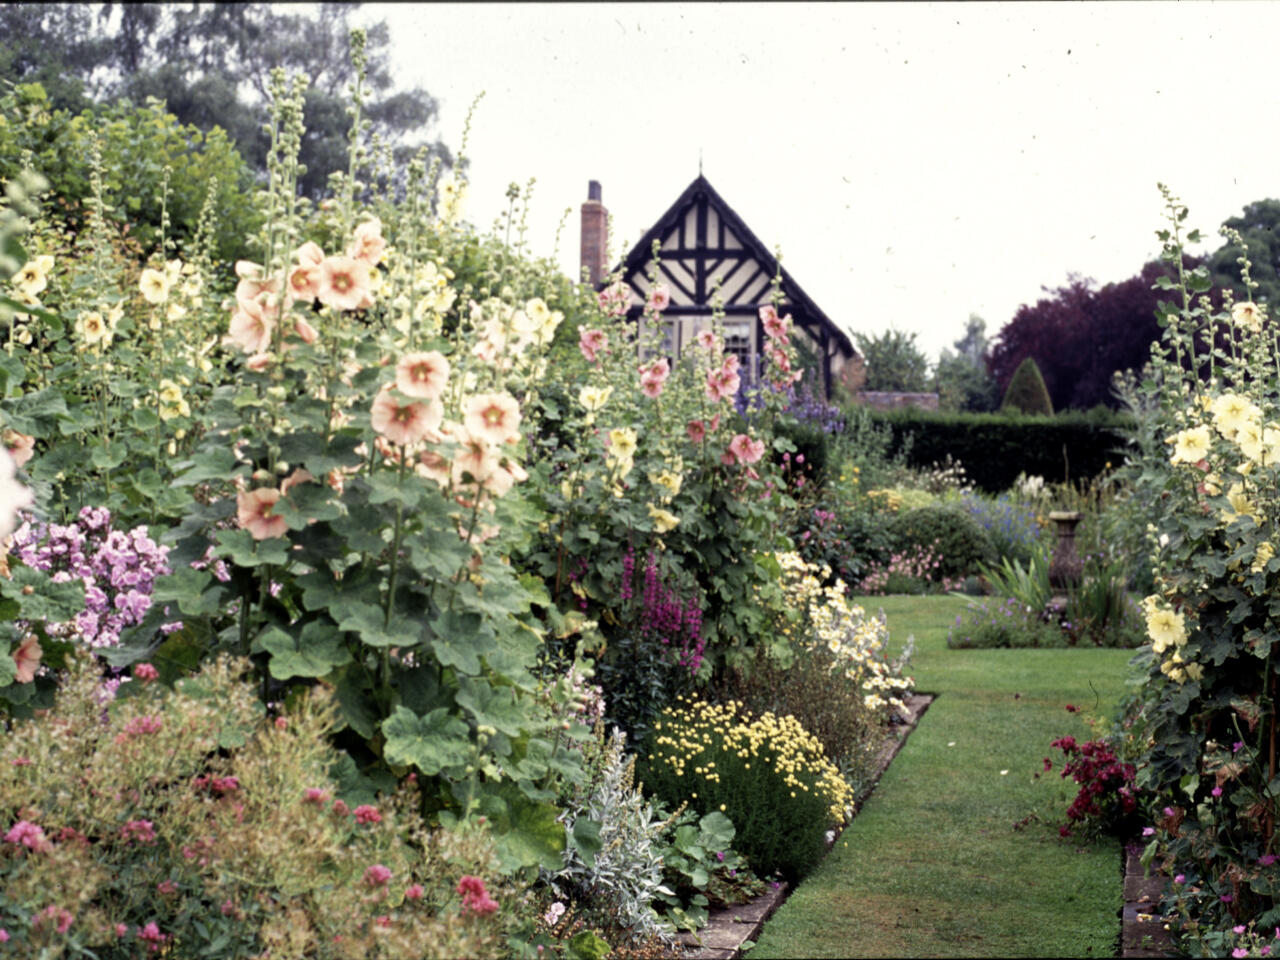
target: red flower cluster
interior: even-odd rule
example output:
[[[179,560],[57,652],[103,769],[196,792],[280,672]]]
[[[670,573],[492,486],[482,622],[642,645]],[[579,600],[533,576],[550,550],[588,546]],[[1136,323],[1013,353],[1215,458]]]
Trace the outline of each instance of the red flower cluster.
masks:
[[[470,875],[464,875],[460,880],[456,889],[458,894],[463,896],[462,910],[463,914],[472,913],[479,915],[490,915],[499,909],[498,903],[491,899],[481,878]]]
[[[1053,741],[1050,746],[1062,750],[1066,759],[1061,775],[1064,779],[1070,775],[1081,788],[1067,811],[1068,823],[1059,827],[1061,836],[1070,836],[1072,825],[1094,818],[1103,830],[1115,830],[1137,807],[1134,764],[1119,761],[1105,740],[1088,741],[1079,745],[1072,736],[1064,736]]]

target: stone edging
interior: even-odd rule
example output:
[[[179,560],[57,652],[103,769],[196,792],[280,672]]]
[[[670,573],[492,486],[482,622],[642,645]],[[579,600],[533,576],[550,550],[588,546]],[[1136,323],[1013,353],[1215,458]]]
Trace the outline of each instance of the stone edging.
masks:
[[[1169,933],[1165,928],[1164,919],[1159,912],[1159,904],[1167,879],[1157,871],[1148,877],[1140,860],[1143,848],[1139,841],[1133,840],[1124,845],[1122,855],[1124,859],[1124,903],[1121,920],[1121,956],[1125,958],[1162,958],[1176,955]]]
[[[744,904],[711,910],[708,924],[696,933],[685,932],[679,935],[678,942],[685,947],[687,960],[738,960],[741,956],[743,943],[757,938],[765,922],[789,895],[790,885],[784,882]],[[876,772],[871,782],[854,801],[855,817],[932,701],[933,695],[915,694],[906,700],[910,718],[906,723],[892,728],[877,757]],[[827,846],[830,851],[843,827]],[[1159,954],[1136,954],[1133,956],[1159,956]]]

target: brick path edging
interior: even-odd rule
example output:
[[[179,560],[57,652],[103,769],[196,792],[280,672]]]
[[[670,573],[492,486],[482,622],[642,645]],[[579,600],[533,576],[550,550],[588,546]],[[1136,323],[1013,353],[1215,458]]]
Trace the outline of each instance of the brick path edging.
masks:
[[[1121,957],[1126,958],[1163,958],[1177,955],[1163,917],[1159,911],[1160,901],[1166,882],[1163,874],[1155,872],[1148,876],[1141,862],[1142,844],[1137,841],[1131,841],[1123,846],[1124,870],[1124,903],[1121,921]]]

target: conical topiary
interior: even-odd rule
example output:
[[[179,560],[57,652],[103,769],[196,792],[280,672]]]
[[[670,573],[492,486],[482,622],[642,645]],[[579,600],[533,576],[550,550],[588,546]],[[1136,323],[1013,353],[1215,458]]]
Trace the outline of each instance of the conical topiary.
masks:
[[[1027,356],[1016,369],[1006,390],[1001,407],[1002,411],[1016,410],[1025,413],[1052,416],[1054,412],[1053,405],[1042,375],[1033,357]]]

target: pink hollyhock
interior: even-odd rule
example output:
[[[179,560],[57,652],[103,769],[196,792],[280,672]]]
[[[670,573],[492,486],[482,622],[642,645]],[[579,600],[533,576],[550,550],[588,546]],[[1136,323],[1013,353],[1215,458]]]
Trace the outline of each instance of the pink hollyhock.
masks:
[[[775,308],[771,305],[767,305],[760,308],[759,315],[766,335],[771,339],[786,345],[789,341],[789,335],[790,315],[783,317],[779,317]]]
[[[482,484],[498,466],[498,459],[488,442],[482,437],[476,436],[459,424],[452,429],[451,438],[457,443],[451,468],[451,480],[456,484],[466,483],[468,478],[473,482]]]
[[[710,351],[717,347],[717,338],[713,330],[709,329],[704,329],[695,334],[695,342],[702,348]]]
[[[598,304],[603,312],[612,317],[619,317],[626,314],[629,304],[630,297],[628,288],[619,281],[599,292],[597,296]]]
[[[740,379],[736,372],[723,368],[719,370],[712,370],[707,375],[706,395],[709,400],[717,402],[727,398],[732,398],[737,392],[740,386]]]
[[[298,262],[305,266],[319,266],[325,258],[323,251],[317,244],[311,241],[308,241],[303,244],[295,251],[294,255]]]
[[[372,428],[393,443],[407,445],[420,442],[439,426],[443,418],[443,409],[438,401],[400,403],[387,386],[380,391],[373,402],[371,421]]]
[[[579,335],[579,347],[582,354],[589,363],[597,363],[597,355],[607,348],[608,338],[604,331],[594,328],[580,328]]]
[[[258,354],[266,352],[271,343],[275,328],[275,319],[269,316],[261,303],[256,300],[237,301],[237,309],[231,319],[227,342],[238,347],[246,354]]]
[[[348,256],[356,260],[361,261],[370,266],[375,266],[381,258],[385,249],[386,242],[381,233],[382,226],[379,219],[374,218],[355,227],[353,242],[348,251]]]
[[[353,310],[363,308],[370,297],[370,277],[368,264],[350,257],[340,256],[330,256],[320,263],[320,274],[317,298],[324,305],[339,310]]]
[[[294,327],[294,332],[303,342],[310,345],[315,343],[318,338],[318,333],[314,327],[304,318],[299,317],[295,320]]]
[[[248,531],[255,540],[262,540],[283,536],[288,528],[287,521],[282,517],[273,515],[272,511],[282,495],[278,489],[269,487],[261,487],[253,490],[242,492],[237,495],[237,520],[240,528]]]
[[[319,263],[313,264],[301,264],[291,269],[287,278],[289,294],[295,300],[307,303],[313,303],[316,299],[320,290],[321,270]]]
[[[34,451],[35,438],[7,427],[3,432],[2,438],[4,447],[8,450],[13,459],[15,466],[20,468],[30,460]]]
[[[356,820],[358,824],[369,824],[381,822],[382,818],[377,808],[371,805],[359,805],[354,811]]]
[[[267,369],[275,359],[274,353],[268,351],[253,354],[248,357],[245,362],[246,368],[254,372],[261,372]]]
[[[365,882],[370,886],[375,887],[380,887],[386,885],[389,881],[392,875],[392,871],[384,865],[380,864],[376,864],[367,868],[364,875]]]
[[[707,431],[713,433],[719,428],[721,420],[721,415],[717,412],[707,424]]]
[[[660,358],[640,368],[642,393],[651,398],[657,398],[662,392],[670,373],[670,365],[666,358]]]
[[[665,284],[659,283],[653,287],[648,296],[648,305],[652,311],[661,312],[666,310],[670,303],[670,294],[669,290]]]
[[[481,438],[496,446],[509,442],[518,442],[520,436],[518,432],[521,416],[518,402],[506,392],[478,394],[469,399],[465,409],[464,426],[473,436]]]
[[[401,359],[396,368],[396,388],[406,396],[418,399],[430,400],[439,398],[446,386],[451,370],[448,360],[438,351],[408,353]]]
[[[34,680],[43,652],[38,639],[35,634],[28,634],[11,655],[16,668],[16,680],[20,683],[30,683]]]
[[[756,462],[762,457],[764,450],[764,442],[759,440],[752,440],[747,434],[736,434],[730,442],[729,450],[741,463],[748,464]]]
[[[740,359],[737,354],[731,353],[725,356],[722,362],[722,368],[727,374],[736,375],[740,372]]]
[[[700,420],[690,420],[687,424],[686,428],[690,441],[695,444],[699,444],[704,441],[706,434],[706,425]]]

